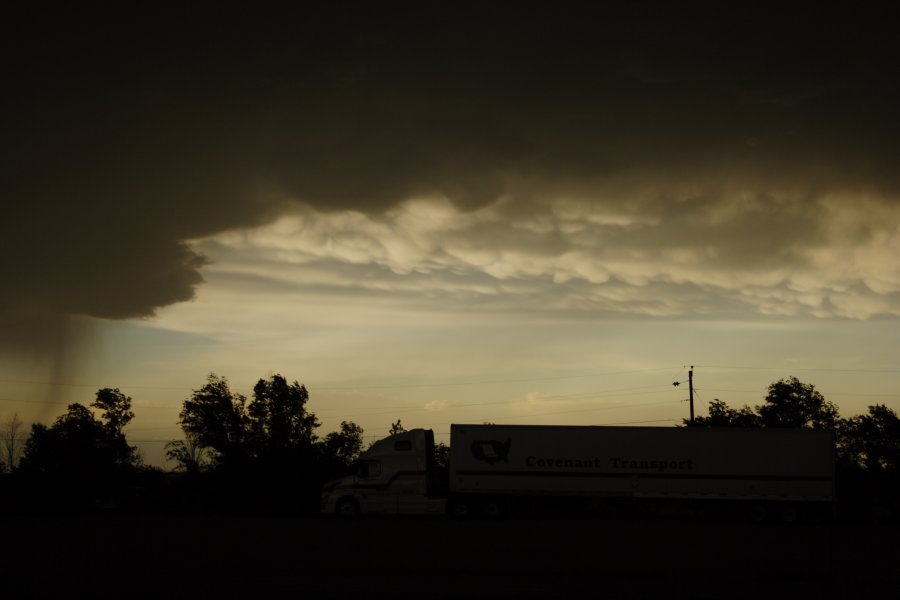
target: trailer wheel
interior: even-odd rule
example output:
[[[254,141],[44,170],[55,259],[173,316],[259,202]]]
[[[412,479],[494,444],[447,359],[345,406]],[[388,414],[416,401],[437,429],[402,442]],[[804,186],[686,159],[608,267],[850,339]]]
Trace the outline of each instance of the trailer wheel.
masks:
[[[481,509],[481,514],[488,519],[497,519],[503,514],[503,510],[499,501],[494,500],[490,500],[482,504]]]
[[[464,519],[470,517],[471,514],[470,505],[464,501],[452,501],[449,505],[449,515],[458,519]]]
[[[750,507],[748,513],[749,520],[754,523],[762,523],[766,520],[768,516],[768,512],[765,506],[758,504]]]
[[[799,515],[799,510],[794,506],[790,505],[786,505],[781,507],[779,514],[781,522],[786,523],[794,523],[798,521]]]
[[[358,502],[352,498],[343,498],[337,502],[335,511],[338,516],[345,519],[352,519],[358,517],[360,513],[360,508]]]

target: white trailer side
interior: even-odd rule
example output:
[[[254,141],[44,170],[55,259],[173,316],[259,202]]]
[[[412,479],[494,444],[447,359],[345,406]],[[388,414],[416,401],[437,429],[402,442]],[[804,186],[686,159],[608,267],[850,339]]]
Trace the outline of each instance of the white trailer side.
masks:
[[[736,429],[576,426],[496,425],[459,425],[451,426],[451,456],[450,489],[452,494],[531,495],[747,500],[797,502],[801,501],[830,502],[834,497],[834,440],[832,432],[791,429]]]

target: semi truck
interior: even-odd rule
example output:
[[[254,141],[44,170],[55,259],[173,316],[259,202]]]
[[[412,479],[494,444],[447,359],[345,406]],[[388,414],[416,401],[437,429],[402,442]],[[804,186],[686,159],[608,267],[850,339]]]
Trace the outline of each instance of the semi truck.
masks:
[[[471,516],[496,517],[519,508],[606,506],[648,500],[707,506],[741,507],[758,520],[774,514],[791,521],[804,509],[834,510],[834,439],[833,432],[795,429],[773,429],[456,424],[451,426],[449,470],[436,465],[433,430],[421,429],[405,431],[376,442],[359,457],[354,474],[325,484],[322,495],[322,511],[350,518],[362,514],[447,514],[460,518]]]

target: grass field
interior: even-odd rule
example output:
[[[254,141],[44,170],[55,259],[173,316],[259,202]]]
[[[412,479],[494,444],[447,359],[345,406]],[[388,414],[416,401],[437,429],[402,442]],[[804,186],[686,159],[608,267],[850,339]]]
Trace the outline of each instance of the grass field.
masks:
[[[579,519],[529,519],[457,522],[440,518],[363,519],[349,523],[331,518],[176,517],[159,515],[69,515],[48,517],[5,517],[0,523],[6,542],[2,553],[5,597],[181,598],[246,597],[338,598],[342,597],[495,598],[601,597],[606,598],[840,598],[876,597],[900,584],[897,523],[830,522],[815,524],[754,524],[734,521],[635,517]]]

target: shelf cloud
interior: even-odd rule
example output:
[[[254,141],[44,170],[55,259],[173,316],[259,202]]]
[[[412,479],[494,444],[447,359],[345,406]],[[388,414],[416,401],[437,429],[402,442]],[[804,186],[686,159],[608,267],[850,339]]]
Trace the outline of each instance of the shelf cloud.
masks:
[[[16,29],[4,41],[9,94],[4,98],[0,275],[7,291],[0,300],[0,319],[8,323],[46,322],[78,315],[110,319],[145,318],[164,306],[192,299],[209,263],[200,246],[234,252],[235,263],[262,277],[286,278],[292,264],[325,282],[331,265],[367,274],[334,285],[516,303],[532,297],[534,310],[602,310],[653,315],[715,314],[719,311],[857,318],[899,314],[900,278],[896,258],[900,245],[897,95],[892,9],[816,6],[814,14],[780,12],[775,21],[760,4],[738,18],[664,6],[609,10],[575,4],[555,11],[542,5],[486,6],[436,2],[420,7],[363,7],[332,3],[284,15],[158,14],[105,7],[102,21],[90,9],[43,15],[6,7],[4,20]]]

